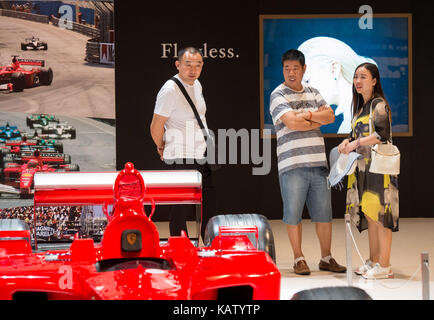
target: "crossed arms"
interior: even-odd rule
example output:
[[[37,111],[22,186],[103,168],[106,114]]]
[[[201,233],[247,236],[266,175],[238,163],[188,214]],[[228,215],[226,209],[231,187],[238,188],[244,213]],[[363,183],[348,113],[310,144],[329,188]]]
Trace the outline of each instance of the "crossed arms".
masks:
[[[319,107],[318,111],[314,112],[305,112],[297,113],[293,111],[289,111],[282,115],[280,119],[289,129],[299,131],[306,131],[318,128],[323,125],[333,123],[335,119],[333,110],[327,105],[322,105],[324,106]]]

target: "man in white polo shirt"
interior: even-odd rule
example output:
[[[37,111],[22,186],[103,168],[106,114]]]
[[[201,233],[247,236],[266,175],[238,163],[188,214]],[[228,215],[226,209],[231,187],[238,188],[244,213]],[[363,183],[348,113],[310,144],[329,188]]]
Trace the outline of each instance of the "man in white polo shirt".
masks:
[[[168,80],[160,90],[157,96],[153,117],[150,128],[151,134],[161,159],[168,165],[168,169],[183,170],[195,169],[201,172],[202,176],[203,204],[201,234],[203,240],[206,224],[211,217],[215,215],[216,205],[216,200],[214,186],[212,182],[211,170],[205,160],[206,144],[203,133],[189,103],[176,83],[172,80]],[[201,73],[203,65],[203,57],[201,52],[195,48],[189,47],[179,51],[178,58],[175,63],[178,73],[175,77],[181,82],[193,102],[205,128],[208,130],[205,114],[206,110],[206,104],[202,92],[202,87],[198,79]],[[180,235],[182,230],[187,232],[186,219],[190,210],[194,210],[194,207],[185,205],[173,206],[170,212],[170,236]]]

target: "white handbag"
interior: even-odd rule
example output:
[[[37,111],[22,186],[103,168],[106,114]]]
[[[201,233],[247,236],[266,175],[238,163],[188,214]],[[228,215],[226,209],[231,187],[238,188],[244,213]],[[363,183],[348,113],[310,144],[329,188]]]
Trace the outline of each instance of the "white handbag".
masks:
[[[398,148],[392,143],[392,130],[390,124],[390,141],[387,141],[387,143],[382,143],[371,146],[371,162],[369,172],[378,174],[382,174],[397,175],[400,173],[400,152]],[[372,135],[372,103],[371,101],[370,109],[369,126],[369,131]]]

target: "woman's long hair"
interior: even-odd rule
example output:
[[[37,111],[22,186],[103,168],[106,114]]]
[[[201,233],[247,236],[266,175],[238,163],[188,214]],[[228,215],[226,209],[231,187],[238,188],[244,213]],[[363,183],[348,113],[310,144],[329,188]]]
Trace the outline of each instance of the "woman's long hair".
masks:
[[[387,106],[388,104],[383,91],[380,80],[380,76],[378,68],[375,64],[366,62],[359,65],[355,70],[354,75],[359,68],[364,67],[369,71],[373,79],[377,80],[373,90],[372,98],[381,97],[385,102]],[[366,102],[361,94],[357,93],[353,80],[352,90],[353,94],[352,106],[353,104],[353,118],[357,112]]]

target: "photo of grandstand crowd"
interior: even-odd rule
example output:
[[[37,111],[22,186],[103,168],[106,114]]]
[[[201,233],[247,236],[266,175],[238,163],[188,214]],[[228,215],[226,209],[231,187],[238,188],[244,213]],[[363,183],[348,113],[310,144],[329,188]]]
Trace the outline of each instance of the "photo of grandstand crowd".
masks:
[[[37,206],[21,206],[23,207],[5,208],[0,208],[0,219],[19,219],[27,223],[30,228],[30,233],[32,237],[35,233],[34,227],[36,230],[37,242],[72,242],[75,236],[80,237],[91,237],[96,241],[100,241],[102,236],[103,231],[107,223],[107,220],[98,206],[51,206],[47,207]],[[36,212],[36,222],[34,220]]]

